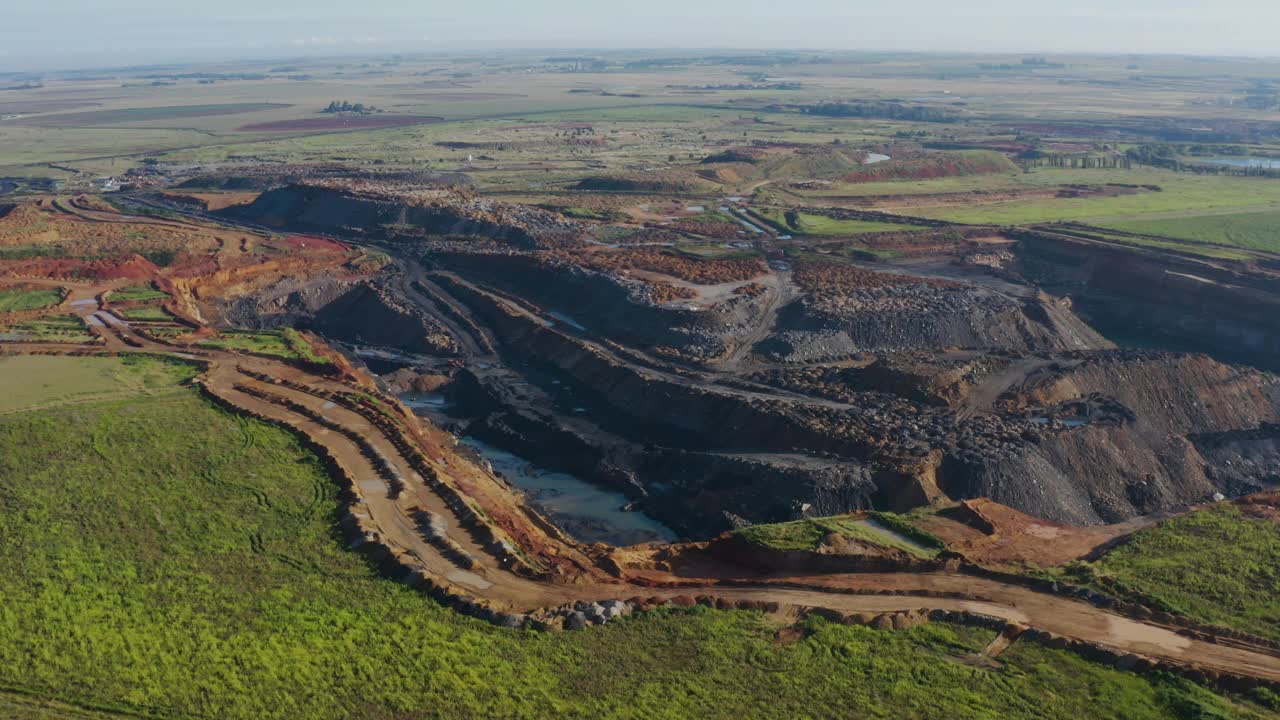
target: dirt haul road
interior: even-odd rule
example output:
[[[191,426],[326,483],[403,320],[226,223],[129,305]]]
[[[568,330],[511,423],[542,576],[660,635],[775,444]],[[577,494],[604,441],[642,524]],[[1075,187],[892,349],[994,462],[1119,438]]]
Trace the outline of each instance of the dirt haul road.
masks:
[[[880,613],[928,609],[979,613],[1125,653],[1220,673],[1280,682],[1280,657],[1267,648],[1222,638],[1198,639],[1157,623],[1133,619],[1079,601],[960,573],[870,573],[759,578],[688,578],[629,575],[615,566],[610,574],[599,561],[602,549],[579,546],[526,507],[510,487],[458,451],[453,437],[423,423],[392,399],[381,396],[367,379],[320,376],[283,362],[231,352],[184,348],[155,342],[94,303],[78,302],[73,307],[102,339],[102,345],[0,344],[3,353],[96,352],[142,352],[198,361],[207,367],[200,380],[206,392],[241,411],[291,428],[326,453],[354,497],[348,513],[371,530],[366,541],[379,543],[403,563],[437,584],[480,599],[506,613],[523,613],[583,600],[712,595],[727,602],[754,601],[848,613]],[[98,295],[103,288],[76,287],[77,300]]]

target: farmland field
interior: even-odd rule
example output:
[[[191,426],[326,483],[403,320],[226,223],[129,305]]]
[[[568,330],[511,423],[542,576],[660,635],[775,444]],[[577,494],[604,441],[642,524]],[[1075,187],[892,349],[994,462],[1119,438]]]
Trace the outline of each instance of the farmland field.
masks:
[[[400,584],[383,579],[335,540],[335,489],[315,459],[282,430],[225,413],[177,383],[184,375],[165,369],[158,383],[147,361],[131,368],[121,360],[77,359],[116,399],[41,412],[12,413],[0,419],[0,560],[0,587],[6,599],[0,621],[0,710],[50,718],[104,714],[203,716],[226,718],[386,718],[424,715],[448,708],[448,717],[745,717],[766,703],[777,716],[840,716],[853,704],[872,716],[1161,719],[1188,707],[1215,717],[1261,717],[1260,710],[1229,702],[1183,680],[1122,673],[1039,647],[1018,648],[995,670],[971,661],[993,633],[937,624],[895,634],[810,620],[800,641],[781,645],[757,613],[706,611],[651,613],[584,633],[561,635],[501,630],[447,610]],[[45,388],[45,403],[76,395],[77,381]],[[0,372],[0,396],[8,396],[19,379]]]
[[[1131,232],[1159,235],[1188,241],[1213,243],[1271,252],[1280,252],[1280,210],[1271,212],[1192,216],[1177,218],[1103,222],[1103,226]]]
[[[197,118],[258,112],[288,107],[288,105],[269,103],[233,103],[225,104],[142,107],[86,112],[55,114],[23,119],[23,123],[52,127],[114,125],[135,122]]]

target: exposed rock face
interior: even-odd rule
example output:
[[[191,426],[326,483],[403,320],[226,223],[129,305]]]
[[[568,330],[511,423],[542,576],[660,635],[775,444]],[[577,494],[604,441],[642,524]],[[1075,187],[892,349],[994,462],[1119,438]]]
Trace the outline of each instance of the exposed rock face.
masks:
[[[652,497],[645,503],[646,510],[670,524],[699,532],[724,527],[731,516],[757,523],[797,518],[806,514],[821,516],[841,514],[871,507],[876,488],[871,469],[856,462],[820,459],[803,455],[707,453],[667,451],[651,455],[642,471],[645,476],[665,478],[661,486],[649,488]]]
[[[761,312],[759,299],[747,296],[734,296],[707,309],[692,309],[655,297],[652,285],[610,272],[584,268],[561,259],[504,248],[484,248],[465,243],[437,241],[423,244],[424,257],[491,286],[533,300],[545,308],[557,311],[601,336],[645,348],[668,348],[683,357],[696,360],[717,357],[726,351],[726,341]]]
[[[879,393],[859,393],[850,404],[811,405],[765,400],[648,375],[620,363],[551,328],[536,326],[475,295],[468,297],[515,352],[565,374],[622,434],[692,451],[714,450],[725,456],[741,448],[774,453],[834,454],[842,463],[872,468],[874,483],[842,482],[836,485],[843,497],[874,497],[882,504],[928,502],[936,491],[954,498],[988,497],[1034,515],[1079,524],[1112,522],[1204,499],[1217,491],[1238,489],[1243,481],[1205,472],[1209,464],[1189,437],[1201,431],[1249,430],[1280,418],[1273,377],[1227,366],[1202,356],[1111,351],[1079,355],[1075,364],[1048,367],[1022,391],[1011,392],[999,412],[961,419],[951,412]],[[785,508],[766,504],[765,483],[727,470],[689,474],[678,495],[683,504],[699,497],[705,509],[714,505],[743,517],[775,516]],[[818,505],[831,497],[820,474],[811,472],[778,494],[784,504],[798,502]],[[1065,420],[1053,414],[1064,401],[1088,397],[1098,416]],[[1225,391],[1232,401],[1207,407],[1203,399]],[[1247,450],[1262,455],[1269,453],[1269,438]],[[680,457],[705,466],[707,459],[688,454]],[[716,477],[738,478],[717,488]],[[732,464],[721,456],[720,469]]]
[[[329,279],[321,282],[284,281],[253,295],[233,302],[224,310],[227,320],[241,326],[262,327],[294,326],[311,328],[336,340],[352,344],[390,347],[409,352],[445,356],[457,354],[457,342],[441,324],[418,308],[404,305],[377,282],[362,281],[356,282]]]
[[[1019,240],[1015,270],[1053,294],[1069,295],[1091,324],[1119,339],[1161,342],[1280,371],[1280,293],[1276,269],[1225,267],[1206,261],[1104,245],[1028,231],[1014,234]]]

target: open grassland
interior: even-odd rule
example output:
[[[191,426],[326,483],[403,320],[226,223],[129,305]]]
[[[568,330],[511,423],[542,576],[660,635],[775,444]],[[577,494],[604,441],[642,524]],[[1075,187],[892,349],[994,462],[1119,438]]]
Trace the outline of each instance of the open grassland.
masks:
[[[1075,570],[1103,577],[1154,599],[1176,612],[1207,622],[1228,626],[1280,640],[1280,522],[1250,517],[1233,506],[1223,504],[1168,521],[1140,533],[1093,564]]]
[[[1280,252],[1280,210],[1267,212],[1195,216],[1172,219],[1144,219],[1104,222],[1103,226],[1124,231],[1157,235],[1193,242],[1215,243],[1271,252]],[[1280,183],[1274,188],[1280,195]]]
[[[62,296],[58,290],[50,289],[39,289],[31,290],[11,288],[0,288],[0,313],[34,310],[42,309],[56,305],[61,302]]]
[[[221,139],[193,130],[105,128],[42,128],[23,126],[0,125],[0,168],[11,174],[28,175],[28,167],[12,167],[30,164],[82,160],[88,158],[105,158],[87,167],[96,172],[122,172],[132,166],[135,161],[124,159],[111,160],[127,155],[219,143]]]
[[[176,382],[191,377],[194,373],[191,367],[138,356],[115,357],[23,356],[0,357],[0,413],[10,413],[120,397],[144,395],[163,390],[172,390]]]
[[[981,663],[975,655],[994,635],[989,631],[933,625],[895,634],[808,620],[802,640],[780,644],[758,614],[706,610],[651,613],[580,633],[556,635],[498,629],[448,611],[401,584],[382,579],[337,540],[335,488],[316,460],[283,430],[218,410],[171,375],[152,395],[128,394],[137,382],[117,372],[117,400],[0,417],[0,628],[0,710],[21,717],[54,718],[114,716],[252,718],[563,717],[656,718],[849,717],[955,718],[1261,718],[1266,712],[1169,677],[1125,674],[1044,648],[1015,646],[1000,664]],[[0,396],[7,396],[25,377],[0,372]],[[121,360],[86,360],[119,369]]]
[[[230,103],[226,104],[214,104],[124,108],[110,110],[44,115],[23,120],[24,123],[53,127],[112,125],[157,120],[187,119],[223,115],[250,113],[285,107],[288,105],[266,103]]]

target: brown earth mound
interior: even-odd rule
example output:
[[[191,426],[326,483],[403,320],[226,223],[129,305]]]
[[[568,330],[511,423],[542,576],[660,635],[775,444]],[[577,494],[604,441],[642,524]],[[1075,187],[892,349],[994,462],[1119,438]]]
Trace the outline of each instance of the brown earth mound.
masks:
[[[640,249],[626,249],[610,252],[573,253],[565,252],[556,253],[557,257],[584,267],[613,271],[640,270],[669,276],[692,283],[709,285],[750,280],[765,274],[767,269],[762,259],[695,259],[668,251],[644,248]]]
[[[860,290],[912,286],[924,286],[934,288],[948,288],[957,289],[965,287],[963,284],[948,280],[875,272],[852,266],[832,263],[810,262],[797,263],[794,275],[795,282],[805,290],[817,294],[841,294]]]

